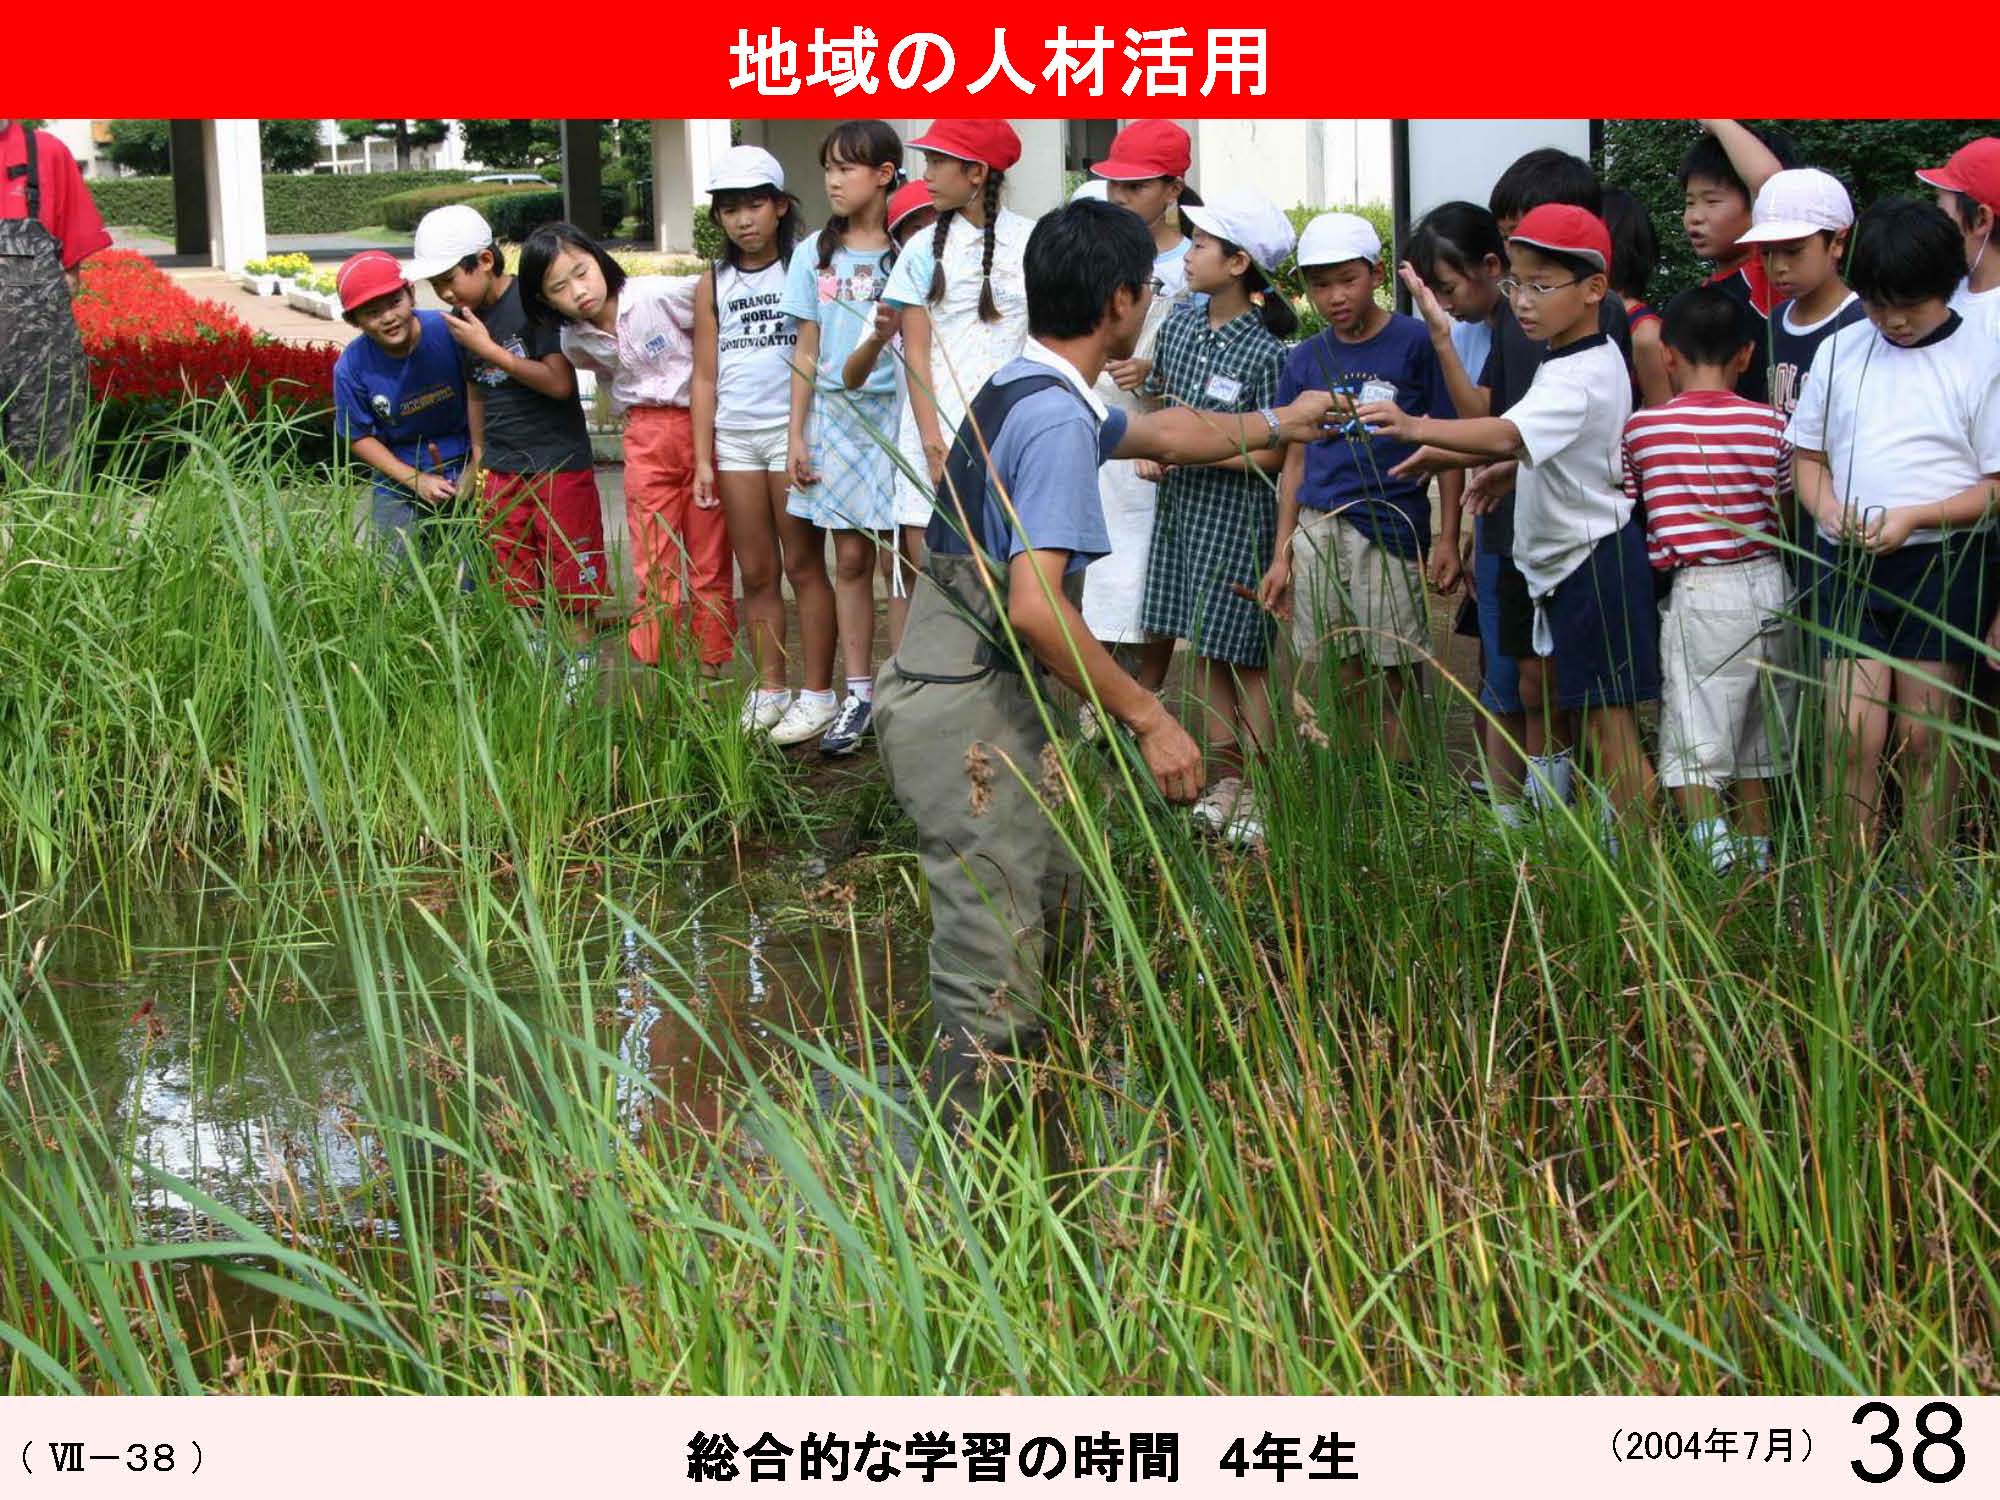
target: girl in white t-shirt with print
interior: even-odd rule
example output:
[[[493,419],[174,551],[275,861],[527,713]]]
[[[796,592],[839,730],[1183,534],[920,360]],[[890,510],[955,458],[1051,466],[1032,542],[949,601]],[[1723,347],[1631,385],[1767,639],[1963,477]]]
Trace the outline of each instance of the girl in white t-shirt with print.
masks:
[[[1023,258],[1033,222],[1000,206],[1005,173],[1020,158],[1020,139],[1002,120],[940,120],[911,146],[925,153],[924,180],[939,215],[931,235],[917,237],[898,261],[883,297],[903,309],[902,332],[910,395],[900,426],[900,445],[909,469],[936,484],[968,404],[988,378],[1022,350],[1028,334]],[[933,497],[905,479],[898,484],[897,519],[902,524],[929,524]]]
[[[744,730],[769,729],[792,701],[786,685],[785,609],[780,586],[781,554],[775,517],[782,512],[788,490],[787,441],[791,370],[798,326],[782,309],[789,256],[798,231],[798,203],[785,189],[782,167],[766,150],[748,145],[733,147],[717,161],[709,183],[711,219],[725,232],[724,254],[702,277],[695,294],[694,375],[691,390],[697,504],[713,505],[719,494],[741,580],[742,612],[757,682],[741,711]]]

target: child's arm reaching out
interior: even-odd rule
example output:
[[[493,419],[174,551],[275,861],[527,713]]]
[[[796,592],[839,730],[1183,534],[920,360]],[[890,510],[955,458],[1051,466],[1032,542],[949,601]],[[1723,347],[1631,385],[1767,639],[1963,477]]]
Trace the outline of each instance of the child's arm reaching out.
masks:
[[[1783,168],[1782,162],[1750,129],[1734,119],[1702,119],[1698,123],[1717,138],[1753,200],[1765,182]]]
[[[846,389],[854,390],[862,388],[877,365],[884,350],[888,348],[895,337],[901,320],[901,310],[894,304],[877,301],[869,328],[850,353],[843,365],[842,380]]]
[[[1355,412],[1370,433],[1417,445],[1442,449],[1480,459],[1494,460],[1520,457],[1523,451],[1520,430],[1510,419],[1490,416],[1456,419],[1421,418],[1405,411],[1394,402],[1382,401],[1361,404]]]

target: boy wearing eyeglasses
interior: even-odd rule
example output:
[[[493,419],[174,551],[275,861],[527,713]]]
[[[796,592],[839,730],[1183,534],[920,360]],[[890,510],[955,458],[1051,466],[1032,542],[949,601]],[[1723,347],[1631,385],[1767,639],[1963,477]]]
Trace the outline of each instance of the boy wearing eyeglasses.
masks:
[[[1597,215],[1571,205],[1545,204],[1525,214],[1509,238],[1511,274],[1501,285],[1525,334],[1548,345],[1528,391],[1504,415],[1447,421],[1413,416],[1391,402],[1365,402],[1357,414],[1370,432],[1488,460],[1518,459],[1511,554],[1533,602],[1532,648],[1555,706],[1580,717],[1580,735],[1612,814],[1623,821],[1650,809],[1657,793],[1654,772],[1639,739],[1635,706],[1658,697],[1658,627],[1644,533],[1622,481],[1622,434],[1632,406],[1626,362],[1598,322],[1608,288],[1610,233]]]

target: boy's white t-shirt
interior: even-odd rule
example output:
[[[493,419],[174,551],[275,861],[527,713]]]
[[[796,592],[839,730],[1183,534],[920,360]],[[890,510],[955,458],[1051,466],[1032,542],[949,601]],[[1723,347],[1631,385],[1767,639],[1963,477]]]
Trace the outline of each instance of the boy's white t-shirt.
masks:
[[[1515,486],[1513,558],[1534,597],[1544,597],[1581,565],[1598,542],[1617,533],[1631,518],[1633,504],[1622,483],[1622,434],[1631,412],[1631,384],[1621,352],[1600,332],[1544,357],[1525,396],[1504,414],[1520,433],[1522,462]]]
[[[1951,308],[1971,320],[1976,312],[1990,317],[1993,311],[2000,308],[2000,285],[1980,293],[1970,289],[1969,278],[1964,278],[1948,302]]]
[[[1839,330],[1820,345],[1785,437],[1793,448],[1826,453],[1835,498],[1862,512],[1936,503],[1977,483],[1982,476],[2000,473],[2000,355],[1988,330],[1964,318],[1947,337],[1916,347],[1902,347],[1883,338],[1872,322],[1857,322]],[[1945,533],[1928,527],[1912,532],[1906,545],[1937,543]],[[1821,522],[1820,533],[1833,541],[1838,535]]]

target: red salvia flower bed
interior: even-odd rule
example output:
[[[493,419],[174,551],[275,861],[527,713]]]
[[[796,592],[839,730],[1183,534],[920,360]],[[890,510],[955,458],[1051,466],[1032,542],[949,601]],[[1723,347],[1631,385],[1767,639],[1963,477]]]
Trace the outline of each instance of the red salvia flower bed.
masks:
[[[164,407],[234,391],[254,409],[318,412],[330,408],[336,345],[300,346],[262,339],[223,305],[197,300],[143,255],[128,251],[105,251],[84,262],[75,312],[86,350],[93,389],[100,400],[118,405]]]

